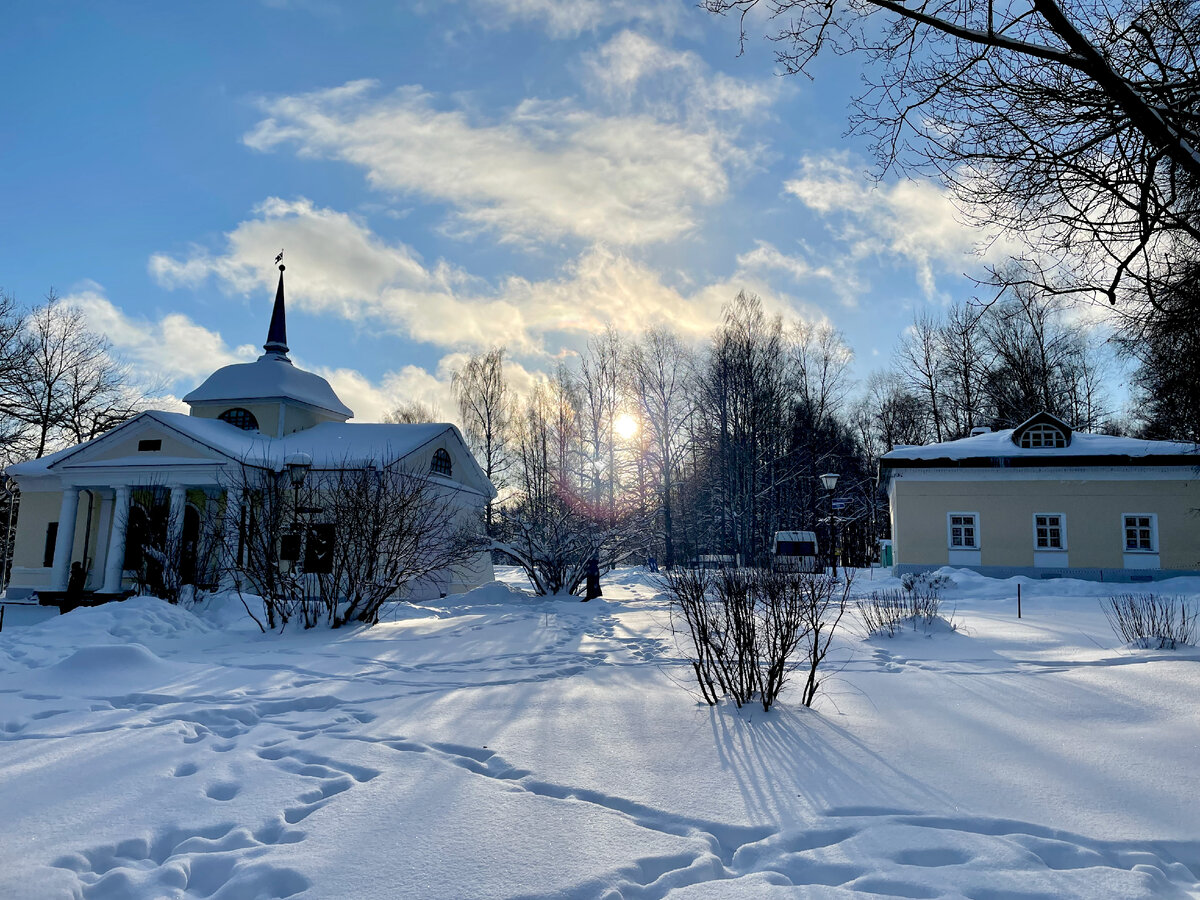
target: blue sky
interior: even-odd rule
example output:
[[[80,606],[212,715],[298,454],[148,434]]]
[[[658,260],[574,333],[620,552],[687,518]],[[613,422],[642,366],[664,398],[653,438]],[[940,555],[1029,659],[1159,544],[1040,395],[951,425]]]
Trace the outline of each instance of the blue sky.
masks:
[[[549,370],[611,321],[625,334],[663,323],[699,340],[739,289],[752,290],[783,315],[829,320],[846,333],[860,375],[884,363],[916,307],[969,296],[981,262],[969,252],[981,236],[957,225],[947,200],[933,183],[870,180],[864,142],[846,139],[847,102],[858,85],[854,59],[829,59],[809,79],[777,76],[767,43],[757,40],[739,57],[735,23],[672,0],[466,0],[415,3],[251,2],[81,4],[7,4],[0,20],[6,86],[0,100],[0,286],[32,304],[51,287],[80,305],[138,370],[166,380],[179,396],[219,364],[254,356],[265,336],[279,247],[287,248],[290,345],[297,361],[326,375],[363,421],[410,397],[447,406],[445,382],[462,355],[498,342],[510,347],[517,383]]]

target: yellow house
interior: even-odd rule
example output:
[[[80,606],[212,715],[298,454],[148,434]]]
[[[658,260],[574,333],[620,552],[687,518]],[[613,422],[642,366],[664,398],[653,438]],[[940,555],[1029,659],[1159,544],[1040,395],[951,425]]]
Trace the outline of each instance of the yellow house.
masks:
[[[189,534],[216,515],[236,524],[244,515],[233,487],[244,466],[281,473],[289,461],[302,459],[316,471],[375,465],[380,470],[400,463],[408,471],[424,472],[461,519],[477,515],[496,491],[474,459],[457,428],[451,424],[382,425],[348,423],[353,414],[323,377],[297,368],[288,357],[282,267],[264,354],[253,362],[222,367],[184,398],[191,414],[157,411],[144,412],[91,441],[9,468],[20,489],[20,504],[8,596],[15,600],[36,593],[44,600],[53,600],[67,590],[74,563],[84,582],[80,587],[95,600],[124,596],[131,584],[127,538],[148,516],[141,504],[148,488],[169,492],[170,526],[186,549]],[[435,586],[443,593],[462,591],[494,579],[489,555],[481,553],[468,568],[448,574]]]
[[[890,500],[895,573],[920,572],[947,565],[964,567],[993,576],[1072,577],[1110,581],[1152,580],[1200,571],[1200,450],[1193,444],[1078,433],[1053,415],[1039,413],[1014,429],[993,432],[985,429],[965,439],[920,446],[897,447],[880,460],[880,478]]]

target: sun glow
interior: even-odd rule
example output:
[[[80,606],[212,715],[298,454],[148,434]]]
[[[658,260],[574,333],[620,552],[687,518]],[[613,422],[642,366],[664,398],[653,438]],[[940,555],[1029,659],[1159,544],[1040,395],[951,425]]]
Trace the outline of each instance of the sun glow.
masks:
[[[631,439],[638,433],[639,425],[638,421],[631,415],[624,413],[617,416],[613,426],[618,436],[625,440]]]

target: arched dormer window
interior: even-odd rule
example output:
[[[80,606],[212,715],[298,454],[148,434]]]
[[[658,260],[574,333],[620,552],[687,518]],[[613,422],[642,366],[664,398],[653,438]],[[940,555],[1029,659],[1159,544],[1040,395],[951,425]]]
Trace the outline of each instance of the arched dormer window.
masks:
[[[452,464],[451,457],[445,449],[439,448],[434,452],[431,463],[430,470],[432,473],[448,477],[452,476]]]
[[[1031,425],[1020,437],[1020,447],[1033,449],[1040,448],[1061,448],[1067,445],[1066,437],[1062,431],[1053,425],[1042,423]]]
[[[234,408],[222,412],[217,418],[243,430],[258,430],[258,423],[255,416],[249,411],[243,408]]]

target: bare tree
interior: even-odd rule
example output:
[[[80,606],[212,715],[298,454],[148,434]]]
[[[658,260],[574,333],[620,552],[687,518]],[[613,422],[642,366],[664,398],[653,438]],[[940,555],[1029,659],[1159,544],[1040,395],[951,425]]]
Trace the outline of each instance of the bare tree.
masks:
[[[467,442],[489,479],[500,493],[506,488],[511,465],[510,450],[513,410],[513,399],[503,370],[504,348],[495,348],[489,351],[471,356],[460,370],[453,375],[452,387]],[[485,521],[490,534],[494,523],[493,501],[489,500],[485,512]]]
[[[916,315],[910,330],[902,339],[897,352],[899,373],[913,391],[921,396],[928,405],[932,426],[936,440],[940,442],[945,434],[941,404],[943,360],[939,343],[939,329],[932,315],[924,311]]]
[[[828,323],[816,324],[800,319],[789,332],[800,394],[812,409],[816,421],[823,422],[839,414],[850,386],[848,371],[853,355],[842,333]]]
[[[319,523],[326,526],[327,559],[317,576],[327,622],[335,628],[354,622],[375,625],[385,602],[406,598],[407,593],[427,583],[443,591],[456,572],[465,568],[487,547],[480,525],[468,508],[458,503],[454,491],[433,482],[427,474],[407,470],[399,463],[381,470],[371,466],[353,466],[347,461],[340,468],[312,473],[314,495],[320,509]],[[309,569],[318,555],[311,542],[322,539],[319,527],[309,527],[304,565]]]
[[[27,319],[25,335],[29,348],[29,356],[24,370],[12,386],[12,414],[24,424],[24,448],[27,456],[40,457],[63,444],[86,441],[132,417],[144,408],[145,398],[133,392],[128,368],[113,357],[108,339],[89,330],[83,313],[66,305],[51,292],[46,303],[32,312]]]
[[[385,414],[382,421],[386,424],[420,424],[437,422],[441,420],[441,414],[432,406],[413,399],[399,404],[391,411]]]
[[[25,426],[20,405],[21,385],[28,371],[31,347],[27,338],[25,316],[11,295],[0,289],[0,465],[12,462],[17,455],[17,442]]]
[[[673,495],[680,469],[688,432],[687,426],[694,411],[688,378],[690,367],[689,355],[675,334],[660,328],[648,331],[631,351],[633,390],[638,402],[642,426],[648,434],[650,445],[650,456],[660,489],[663,520],[664,562],[667,570],[675,566],[674,511]]]
[[[308,628],[323,621],[334,629],[353,622],[374,625],[385,602],[406,599],[414,589],[430,585],[442,587],[486,549],[486,542],[469,508],[458,503],[454,490],[433,482],[426,473],[411,472],[398,463],[383,469],[347,460],[336,468],[310,471],[299,488],[292,487],[285,474],[243,464],[232,474],[228,490],[240,512],[239,522],[225,533],[226,574],[238,592],[262,598],[268,629],[298,619]]]
[[[1200,178],[1200,74],[1197,70],[1200,10],[1191,0],[1087,0],[1066,6],[1055,0],[1004,0],[984,4],[934,0],[704,0],[710,12],[747,14],[761,6],[780,26],[774,30],[778,58],[788,72],[802,72],[822,50],[859,53],[868,60],[868,88],[858,99],[854,127],[873,138],[880,163],[933,171],[949,186],[969,215],[1025,238],[1029,248],[1022,269],[995,273],[1000,283],[1026,280],[1051,289],[1116,300],[1122,291],[1150,304],[1200,256],[1200,229],[1196,188]]]

